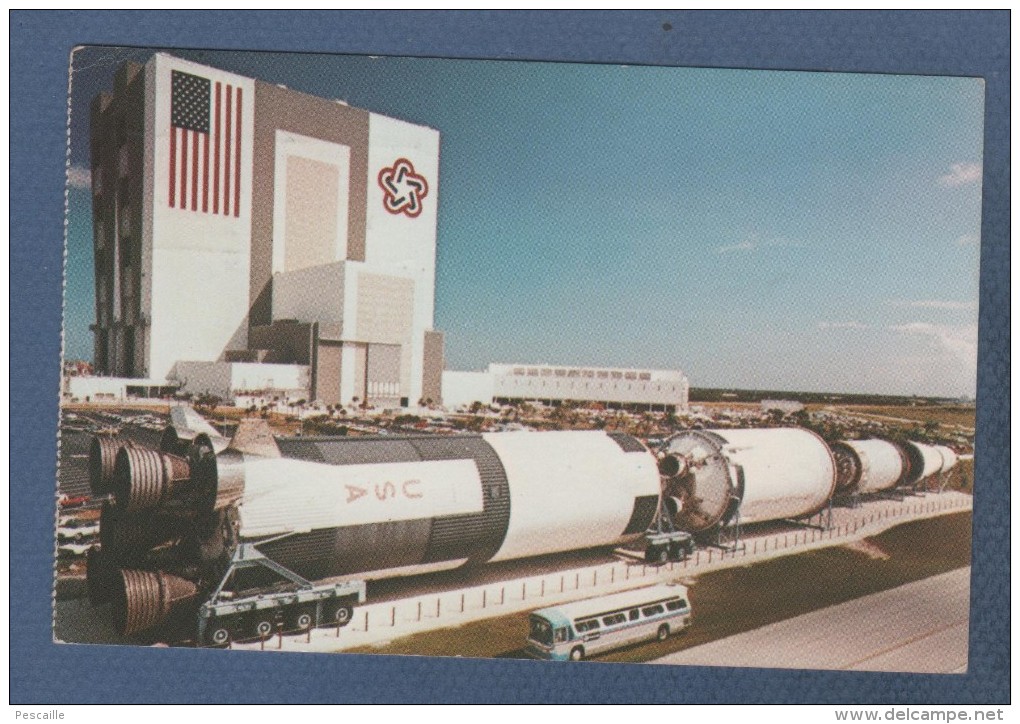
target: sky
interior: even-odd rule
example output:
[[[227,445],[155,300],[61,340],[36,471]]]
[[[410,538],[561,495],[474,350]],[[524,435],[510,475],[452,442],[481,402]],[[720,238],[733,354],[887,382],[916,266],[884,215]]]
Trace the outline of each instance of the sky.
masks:
[[[173,55],[434,128],[441,132],[435,327],[444,332],[447,369],[483,370],[491,361],[682,369],[694,387],[973,397],[975,393],[984,82],[974,78],[702,69],[577,64],[173,50]],[[91,359],[94,314],[88,136],[88,106],[98,91],[112,88],[114,70],[124,59],[147,60],[151,50],[84,48],[73,55],[70,112],[65,334],[65,358]]]

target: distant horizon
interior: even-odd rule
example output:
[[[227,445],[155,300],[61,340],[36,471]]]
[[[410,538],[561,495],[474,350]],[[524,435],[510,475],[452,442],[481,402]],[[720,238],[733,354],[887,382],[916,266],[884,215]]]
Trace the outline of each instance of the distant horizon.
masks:
[[[173,50],[177,56],[435,128],[441,132],[435,328],[445,333],[447,370],[483,369],[499,358],[515,363],[683,370],[693,387],[704,389],[779,390],[955,399],[975,396],[984,85],[976,78],[764,71]],[[64,358],[92,361],[93,290],[88,132],[89,103],[98,91],[112,89],[113,73],[124,59],[146,60],[154,50],[89,47],[74,53],[70,108]]]
[[[796,396],[800,395],[846,397],[871,397],[897,399],[927,399],[962,403],[975,401],[974,397],[965,395],[955,396],[904,394],[890,394],[844,391],[830,390],[799,390],[785,389],[745,388],[729,386],[700,386],[690,385],[688,389],[691,397],[697,392],[716,392],[766,394]],[[93,363],[89,360],[73,358],[64,360],[65,364],[80,362]],[[484,372],[484,370],[447,370],[458,372]],[[586,365],[591,368],[597,365]],[[699,400],[692,400],[695,404]],[[537,365],[546,363],[533,363]]]

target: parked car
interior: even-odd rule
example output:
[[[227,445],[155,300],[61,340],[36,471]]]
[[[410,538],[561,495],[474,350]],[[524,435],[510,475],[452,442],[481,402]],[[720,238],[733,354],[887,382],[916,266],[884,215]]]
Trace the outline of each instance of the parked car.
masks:
[[[81,543],[87,539],[98,535],[99,531],[99,524],[97,520],[79,520],[72,518],[61,520],[57,530],[57,537],[59,542],[70,542]]]
[[[61,507],[75,507],[84,505],[90,502],[91,498],[87,495],[70,496],[65,494],[59,496],[58,502]]]

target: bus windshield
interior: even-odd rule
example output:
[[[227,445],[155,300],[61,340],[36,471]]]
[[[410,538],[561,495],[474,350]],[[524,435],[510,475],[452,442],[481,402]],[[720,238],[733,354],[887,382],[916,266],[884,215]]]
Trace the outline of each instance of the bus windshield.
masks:
[[[553,630],[551,624],[546,620],[536,616],[532,616],[530,620],[531,624],[530,635],[531,639],[539,643],[549,646],[553,645]]]

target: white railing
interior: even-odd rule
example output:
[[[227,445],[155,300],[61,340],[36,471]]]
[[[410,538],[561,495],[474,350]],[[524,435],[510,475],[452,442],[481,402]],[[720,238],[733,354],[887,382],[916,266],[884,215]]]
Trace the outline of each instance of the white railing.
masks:
[[[686,576],[753,560],[795,553],[879,532],[895,524],[972,508],[972,499],[968,494],[948,493],[921,500],[897,502],[887,501],[887,505],[838,510],[847,519],[827,529],[806,527],[748,538],[736,549],[706,548],[698,550],[685,560],[649,565],[636,557],[571,571],[551,573],[389,602],[371,603],[356,609],[353,621],[346,627],[332,626],[290,636],[284,630],[256,644],[259,648],[297,650],[310,647],[320,650],[337,650],[370,644],[433,629],[459,625],[470,621],[553,605],[562,602],[660,582],[682,579]]]
[[[770,557],[787,550],[808,548],[814,544],[831,545],[830,541],[856,537],[859,532],[872,527],[888,527],[885,522],[908,516],[931,515],[972,508],[969,495],[946,499],[906,502],[873,511],[862,511],[851,520],[828,529],[804,528],[744,540],[739,548],[733,550],[714,548],[699,549],[684,561],[672,561],[659,565],[647,564],[637,560],[623,560],[575,571],[542,575],[452,592],[433,594],[386,604],[369,605],[358,610],[350,630],[365,632],[381,627],[394,629],[409,624],[448,619],[451,625],[461,618],[480,618],[471,614],[495,608],[518,610],[543,601],[551,605],[560,600],[576,598],[570,594],[585,590],[595,594],[604,588],[627,588],[626,583],[633,581],[636,585],[680,578],[686,573],[701,572],[711,566],[732,565],[731,561]]]

